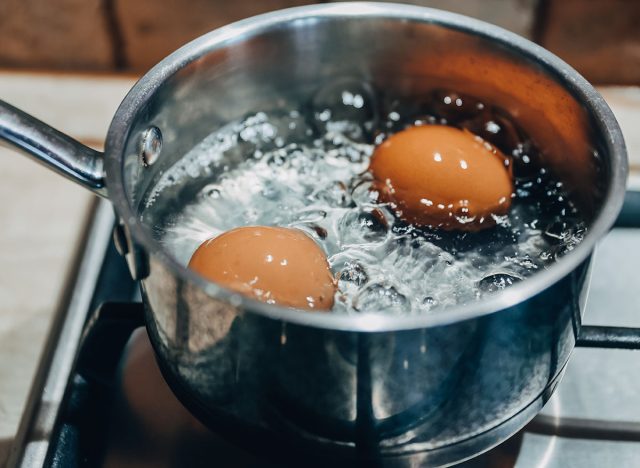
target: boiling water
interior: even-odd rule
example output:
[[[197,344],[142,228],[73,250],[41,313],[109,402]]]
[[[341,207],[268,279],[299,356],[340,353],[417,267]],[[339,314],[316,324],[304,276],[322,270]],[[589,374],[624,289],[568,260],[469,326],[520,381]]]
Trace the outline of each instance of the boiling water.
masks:
[[[372,91],[360,84],[334,85],[318,92],[311,104],[294,111],[274,113],[258,112],[212,133],[162,176],[146,199],[147,209],[162,202],[167,189],[196,180],[208,182],[189,202],[155,223],[155,233],[169,252],[185,265],[201,242],[233,228],[246,225],[276,225],[301,229],[315,239],[325,252],[338,282],[334,311],[340,313],[378,312],[393,314],[418,314],[468,302],[509,286],[542,269],[579,243],[586,229],[561,187],[536,163],[538,152],[523,132],[498,109],[491,109],[473,98],[437,91],[424,104],[406,103],[396,100],[385,106],[376,104]],[[471,129],[514,157],[515,194],[509,214],[496,218],[497,226],[478,233],[448,232],[416,228],[397,219],[387,205],[376,200],[367,169],[374,146],[388,134],[414,123],[445,123]],[[376,106],[387,107],[379,113]]]

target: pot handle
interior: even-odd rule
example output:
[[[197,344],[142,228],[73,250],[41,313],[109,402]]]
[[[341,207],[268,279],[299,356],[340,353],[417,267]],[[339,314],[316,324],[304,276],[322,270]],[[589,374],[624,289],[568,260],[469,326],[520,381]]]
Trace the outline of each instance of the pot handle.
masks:
[[[597,348],[632,349],[640,350],[640,328],[584,325],[581,325],[577,334],[576,346],[582,347]],[[640,191],[627,191],[622,209],[617,219],[614,227],[625,228],[640,228]]]
[[[54,171],[88,189],[100,196],[107,197],[107,192],[105,183],[103,154],[88,147],[7,103],[0,99],[0,143],[4,141],[14,148],[21,150],[26,154]]]

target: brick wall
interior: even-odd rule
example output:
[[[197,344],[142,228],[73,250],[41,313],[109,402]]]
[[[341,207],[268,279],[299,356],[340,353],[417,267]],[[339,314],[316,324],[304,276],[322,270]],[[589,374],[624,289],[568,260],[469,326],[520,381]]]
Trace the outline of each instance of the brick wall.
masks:
[[[184,43],[216,27],[259,13],[319,1],[291,0],[0,0],[0,68],[14,67],[74,70],[112,70],[142,72]],[[445,9],[475,17],[501,26],[541,43],[574,66],[595,83],[640,84],[640,1],[630,0],[404,0],[409,3]]]

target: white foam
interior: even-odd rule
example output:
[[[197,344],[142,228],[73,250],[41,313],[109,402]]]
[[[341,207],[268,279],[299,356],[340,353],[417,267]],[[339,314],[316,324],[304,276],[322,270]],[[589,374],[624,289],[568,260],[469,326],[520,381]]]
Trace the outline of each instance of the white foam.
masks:
[[[499,236],[480,243],[476,238],[465,245],[465,233],[458,239],[438,239],[438,235],[425,235],[397,221],[386,205],[377,203],[366,170],[374,146],[351,138],[360,136],[351,123],[331,122],[323,128],[325,134],[311,138],[311,129],[296,111],[285,116],[276,118],[260,113],[225,127],[207,137],[164,175],[147,200],[148,207],[158,203],[167,187],[211,174],[211,182],[163,227],[155,230],[167,249],[185,265],[195,249],[205,240],[235,227],[246,225],[275,225],[299,228],[313,236],[326,253],[333,271],[340,278],[334,309],[338,313],[378,312],[411,314],[433,312],[451,305],[475,300],[483,294],[508,286],[553,262],[555,253],[580,241],[580,234],[560,234],[562,245],[544,236],[540,226],[547,226],[549,222],[533,219],[525,201],[518,204],[517,197],[511,214],[497,220],[505,236],[517,240],[502,242]],[[232,170],[224,171],[225,154],[240,142],[250,144],[246,160]]]

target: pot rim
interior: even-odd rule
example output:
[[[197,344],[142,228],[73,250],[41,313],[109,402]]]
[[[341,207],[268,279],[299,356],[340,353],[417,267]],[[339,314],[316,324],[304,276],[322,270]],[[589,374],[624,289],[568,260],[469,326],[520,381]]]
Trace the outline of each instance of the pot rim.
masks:
[[[135,84],[116,111],[107,135],[105,155],[105,163],[108,191],[117,213],[127,226],[134,243],[166,265],[180,279],[196,285],[212,297],[224,300],[244,311],[258,314],[273,319],[318,328],[365,332],[382,332],[438,326],[479,317],[509,308],[541,292],[569,274],[588,258],[597,243],[612,227],[623,202],[627,172],[627,153],[621,130],[612,112],[600,94],[574,69],[547,50],[520,36],[488,23],[457,14],[419,6],[385,3],[363,2],[338,3],[302,6],[259,15],[214,30],[188,43],[159,62]],[[473,302],[449,307],[435,313],[399,316],[376,313],[349,315],[305,311],[266,304],[238,294],[205,279],[181,264],[162,248],[143,225],[129,203],[124,190],[122,158],[125,150],[124,145],[138,109],[146,103],[166,79],[199,57],[282,24],[311,17],[322,18],[369,18],[373,17],[433,23],[483,37],[536,61],[581,102],[594,117],[596,128],[601,133],[609,158],[610,167],[609,184],[603,203],[584,239],[575,248],[549,267],[508,288]]]

